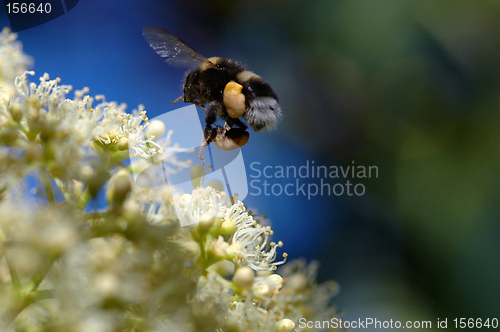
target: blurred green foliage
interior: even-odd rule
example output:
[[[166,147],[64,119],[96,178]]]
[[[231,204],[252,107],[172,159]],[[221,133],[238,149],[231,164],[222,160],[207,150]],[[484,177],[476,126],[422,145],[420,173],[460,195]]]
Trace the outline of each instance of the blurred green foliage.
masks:
[[[332,163],[336,162],[379,165],[381,176],[368,183],[369,199],[351,201],[351,223],[358,226],[361,216],[372,216],[378,225],[369,225],[368,229],[383,229],[379,242],[389,238],[403,245],[390,247],[377,256],[382,262],[386,254],[399,261],[388,270],[370,265],[364,259],[372,254],[371,241],[356,240],[357,237],[375,237],[347,225],[349,232],[337,236],[350,236],[338,245],[330,245],[331,254],[325,254],[323,265],[336,264],[332,271],[343,286],[351,306],[346,311],[356,311],[356,306],[371,305],[373,312],[389,299],[391,311],[405,312],[416,317],[420,309],[428,312],[426,317],[492,317],[498,313],[496,301],[500,296],[500,287],[498,283],[500,250],[499,168],[500,126],[500,1],[397,1],[393,0],[359,1],[316,0],[312,1],[240,1],[227,19],[229,31],[238,22],[240,36],[265,35],[273,48],[253,51],[267,53],[267,65],[274,67],[276,87],[287,115],[284,125],[288,139],[308,147],[316,156]],[[389,285],[393,295],[373,296],[383,285]],[[363,289],[358,298],[351,291],[357,288]],[[339,251],[347,253],[345,259],[338,258]],[[359,248],[345,248],[355,243]],[[367,266],[353,268],[355,264]],[[204,1],[210,4],[221,1]]]

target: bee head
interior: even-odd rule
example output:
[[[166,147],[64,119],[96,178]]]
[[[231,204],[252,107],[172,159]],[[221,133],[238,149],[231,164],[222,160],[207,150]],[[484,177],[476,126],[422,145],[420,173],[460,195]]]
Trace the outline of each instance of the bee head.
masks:
[[[196,99],[201,99],[201,97],[200,92],[198,88],[199,84],[199,71],[197,70],[189,73],[186,78],[185,82],[183,86],[184,100],[184,102],[191,102],[195,100]]]

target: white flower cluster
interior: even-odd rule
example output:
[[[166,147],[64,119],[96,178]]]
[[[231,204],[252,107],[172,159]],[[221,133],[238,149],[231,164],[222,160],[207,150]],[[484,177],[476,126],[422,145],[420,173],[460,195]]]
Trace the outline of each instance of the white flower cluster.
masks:
[[[67,95],[73,88],[69,85],[60,85],[60,78],[50,80],[48,73],[42,76],[38,85],[28,81],[28,75],[34,75],[34,72],[26,71],[15,79],[14,89],[7,99],[0,103],[0,128],[3,132],[4,144],[12,146],[17,145],[27,151],[29,156],[33,157],[37,163],[50,165],[48,170],[51,175],[66,179],[87,180],[93,176],[94,172],[88,160],[99,154],[105,153],[131,150],[135,156],[148,159],[164,153],[170,157],[163,160],[175,167],[183,167],[186,163],[178,162],[173,155],[179,151],[178,147],[170,145],[170,136],[157,142],[153,135],[145,139],[145,131],[149,124],[146,112],[142,105],[130,114],[125,113],[126,105],[113,102],[106,102],[104,96],[97,96],[98,104],[94,105],[94,98],[88,95],[88,88],[75,91],[73,99],[68,99]],[[39,142],[43,142],[41,151],[39,147]]]
[[[32,65],[33,59],[22,52],[22,43],[16,40],[17,38],[17,34],[11,33],[9,28],[4,28],[0,33],[0,57],[1,61],[0,66],[0,82],[3,88],[10,91],[12,87],[12,83],[14,82],[14,78],[24,71],[27,67]]]
[[[73,100],[66,95],[73,89],[44,73],[38,85],[27,80],[35,73],[24,71],[29,58],[23,55],[15,37],[4,30],[0,35],[0,71],[3,79],[18,71],[12,85],[0,83],[3,93],[0,101],[0,330],[9,332],[22,331],[72,332],[87,331],[205,331],[234,332],[273,331],[284,332],[301,331],[295,324],[302,317],[328,319],[337,314],[330,301],[338,289],[334,283],[316,284],[316,265],[297,262],[278,272],[277,267],[285,263],[287,255],[283,253],[283,260],[277,260],[282,241],[272,242],[273,231],[239,201],[235,202],[222,191],[202,184],[203,178],[196,175],[192,182],[196,188],[190,194],[173,195],[163,180],[163,171],[172,172],[191,165],[168,156],[182,150],[171,142],[171,131],[162,139],[167,123],[149,122],[143,107],[127,115],[124,105],[105,101],[104,96],[89,97],[87,88],[75,91]],[[47,200],[42,202],[24,195],[26,178],[36,178]],[[108,205],[99,211],[86,209],[91,198],[98,201],[100,192],[105,192]],[[147,170],[140,179],[134,179],[133,165]],[[127,164],[129,150],[144,163]],[[140,186],[138,181],[154,183],[156,187]],[[202,174],[198,166],[192,174]]]
[[[229,203],[229,197],[223,192],[218,192],[209,187],[203,188],[199,187],[190,194],[184,194],[181,196],[175,196],[173,200],[176,208],[178,218],[182,225],[186,225],[210,222],[215,217],[217,213]]]

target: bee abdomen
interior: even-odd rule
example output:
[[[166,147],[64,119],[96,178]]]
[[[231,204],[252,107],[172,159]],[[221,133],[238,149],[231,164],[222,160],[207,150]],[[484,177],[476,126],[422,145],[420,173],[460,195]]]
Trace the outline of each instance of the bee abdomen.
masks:
[[[236,76],[237,81],[243,86],[243,94],[248,97],[271,97],[277,100],[278,99],[274,91],[269,84],[268,84],[259,76],[249,71],[243,71]]]
[[[236,77],[243,87],[242,92],[245,96],[246,100],[246,104],[245,119],[256,132],[264,128],[271,129],[276,126],[277,123],[281,117],[281,108],[279,104],[278,99],[273,89],[261,77],[250,71],[241,71]]]
[[[248,103],[248,107],[245,113],[245,119],[248,123],[255,131],[259,131],[264,128],[269,129],[273,129],[279,121],[281,117],[281,108],[276,98],[272,97],[258,97],[251,99]]]

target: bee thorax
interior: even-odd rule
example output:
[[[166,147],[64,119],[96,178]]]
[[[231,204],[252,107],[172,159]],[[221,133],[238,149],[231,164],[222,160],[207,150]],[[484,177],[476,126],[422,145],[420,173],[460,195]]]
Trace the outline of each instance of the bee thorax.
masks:
[[[240,82],[247,82],[251,80],[262,80],[261,77],[251,71],[245,70],[236,75],[236,79]]]

